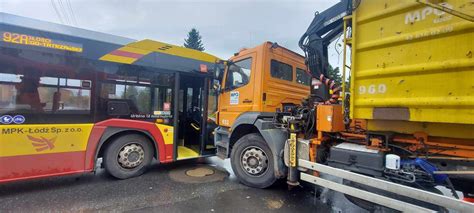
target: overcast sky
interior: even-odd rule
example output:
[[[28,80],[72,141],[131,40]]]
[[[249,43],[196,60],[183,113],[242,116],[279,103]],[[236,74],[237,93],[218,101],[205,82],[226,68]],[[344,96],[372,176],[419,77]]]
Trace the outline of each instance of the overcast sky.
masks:
[[[182,45],[189,30],[194,27],[198,29],[203,39],[203,43],[207,52],[222,58],[228,58],[235,52],[244,47],[252,47],[266,41],[273,41],[294,51],[302,53],[297,44],[300,37],[306,30],[313,18],[316,11],[321,11],[337,3],[340,0],[201,0],[81,0],[69,0],[71,7],[76,18],[78,27],[136,39],[152,39],[178,45]],[[57,23],[62,23],[53,6],[53,1],[62,15],[65,23],[64,11],[68,9],[67,0],[0,0],[0,11]],[[337,65],[341,60],[336,51],[330,50],[331,64]]]

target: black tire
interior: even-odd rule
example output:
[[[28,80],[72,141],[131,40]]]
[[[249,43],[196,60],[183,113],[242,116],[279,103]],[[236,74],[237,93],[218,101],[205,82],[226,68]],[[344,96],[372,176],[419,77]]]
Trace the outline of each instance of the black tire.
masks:
[[[240,182],[248,186],[256,188],[265,188],[269,187],[274,184],[277,178],[274,173],[274,165],[273,154],[263,138],[257,133],[253,133],[244,136],[239,139],[236,143],[232,149],[231,156],[231,165],[234,172]],[[263,154],[266,158],[266,170],[262,169],[260,173],[256,174],[252,174],[244,169],[244,165],[242,162],[244,152],[247,153],[247,151],[254,148],[258,148]],[[257,163],[263,161],[257,160]],[[252,157],[246,158],[248,159]]]
[[[149,139],[141,135],[133,134],[125,135],[115,139],[109,144],[104,153],[104,166],[107,172],[112,176],[119,179],[126,179],[138,176],[144,173],[151,162],[153,157],[153,147]],[[135,157],[138,156],[138,160],[139,164],[135,166],[129,168],[125,165],[119,162],[119,153],[124,151],[125,148],[132,149],[132,153],[135,147],[131,145],[134,145],[142,148],[143,152],[143,155],[137,151],[134,155]]]

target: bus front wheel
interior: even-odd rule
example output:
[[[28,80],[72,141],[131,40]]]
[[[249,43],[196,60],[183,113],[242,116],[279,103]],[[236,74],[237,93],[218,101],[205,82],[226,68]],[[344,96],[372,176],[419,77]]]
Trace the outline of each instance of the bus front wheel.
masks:
[[[107,172],[114,177],[120,179],[125,179],[138,176],[144,173],[151,162],[153,157],[153,147],[148,139],[145,136],[134,134],[122,136],[114,140],[106,149],[104,155],[104,166]]]
[[[273,154],[263,138],[257,133],[253,133],[241,137],[236,143],[232,149],[231,156],[231,165],[233,170],[239,181],[248,186],[258,188],[266,188],[272,185],[276,181],[276,177],[274,173],[274,165]]]

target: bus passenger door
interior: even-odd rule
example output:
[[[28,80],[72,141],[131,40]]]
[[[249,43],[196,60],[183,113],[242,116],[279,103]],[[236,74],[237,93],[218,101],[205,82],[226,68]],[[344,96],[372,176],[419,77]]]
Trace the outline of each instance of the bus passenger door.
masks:
[[[254,103],[254,90],[252,72],[255,68],[256,54],[248,54],[250,55],[245,55],[228,65],[222,90],[222,93],[219,98],[219,124],[222,126],[230,127],[238,116],[242,113],[252,110]]]
[[[177,147],[178,160],[191,158],[195,158],[201,156],[202,137],[201,136],[206,125],[202,120],[207,118],[203,118],[203,100],[204,78],[196,75],[187,75],[183,74],[180,78],[180,85],[178,105],[179,122],[178,123],[178,140],[175,144]]]

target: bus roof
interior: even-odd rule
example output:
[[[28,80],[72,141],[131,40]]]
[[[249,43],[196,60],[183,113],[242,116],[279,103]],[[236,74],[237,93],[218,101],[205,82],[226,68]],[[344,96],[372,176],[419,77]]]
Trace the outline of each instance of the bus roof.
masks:
[[[152,67],[169,70],[189,72],[192,71],[201,71],[216,62],[219,58],[210,54],[166,43],[146,39],[139,41],[132,39],[84,29],[28,18],[0,12],[0,32],[4,38],[0,40],[0,47],[5,47],[21,49],[31,49],[44,52],[50,52],[58,54],[64,54],[96,60],[106,61],[125,64],[133,64]]]
[[[136,41],[136,40],[119,36],[98,32],[80,28],[60,24],[29,18],[15,15],[2,12],[0,12],[0,22],[8,25],[17,26],[33,29],[55,33],[69,35],[74,35],[74,36],[98,41],[123,45]]]

